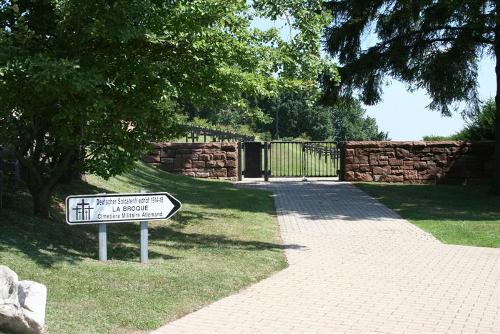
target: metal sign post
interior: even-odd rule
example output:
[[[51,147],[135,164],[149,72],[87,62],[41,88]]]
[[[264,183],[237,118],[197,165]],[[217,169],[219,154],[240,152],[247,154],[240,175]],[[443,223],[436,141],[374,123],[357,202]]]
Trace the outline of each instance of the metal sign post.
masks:
[[[98,224],[99,256],[99,260],[104,262],[107,261],[107,223],[140,222],[140,255],[141,263],[148,263],[148,220],[166,220],[173,216],[181,207],[181,202],[167,192],[157,193],[142,193],[126,194],[108,194],[88,195],[68,196],[66,199],[66,221],[69,225],[90,224]]]
[[[141,263],[146,264],[148,263],[148,221],[143,221],[141,222],[140,223],[140,259]]]
[[[99,261],[104,262],[108,261],[107,260],[107,224],[103,223],[102,224],[98,224],[98,234],[99,254]]]

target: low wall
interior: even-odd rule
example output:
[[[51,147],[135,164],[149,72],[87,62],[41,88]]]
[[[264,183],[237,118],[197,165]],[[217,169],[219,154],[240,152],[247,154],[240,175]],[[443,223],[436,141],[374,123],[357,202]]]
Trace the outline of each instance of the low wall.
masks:
[[[416,141],[392,141],[370,142],[357,142],[353,141],[345,143],[344,150],[344,157],[343,180],[350,181],[401,182],[408,183],[436,183],[443,182],[458,183],[462,182],[483,183],[488,182],[493,174],[493,164],[494,142],[490,141],[473,142],[451,141],[432,142]]]
[[[226,142],[220,143],[215,142],[211,143],[156,143],[151,153],[143,158],[145,162],[156,166],[163,170],[188,176],[202,178],[237,179],[237,143],[230,143]]]

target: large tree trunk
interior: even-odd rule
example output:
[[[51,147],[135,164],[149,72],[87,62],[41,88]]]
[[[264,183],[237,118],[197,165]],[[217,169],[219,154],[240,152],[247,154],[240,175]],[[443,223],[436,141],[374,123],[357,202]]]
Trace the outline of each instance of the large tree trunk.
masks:
[[[500,13],[499,15],[500,8],[497,8],[496,18],[495,37],[495,53],[496,63],[495,67],[496,81],[496,87],[495,104],[496,108],[495,117],[495,141],[494,164],[494,173],[492,183],[491,192],[496,195],[500,195]]]
[[[70,149],[62,155],[55,166],[53,166],[51,175],[43,175],[40,171],[41,167],[37,165],[38,161],[31,161],[29,157],[28,158],[18,153],[18,159],[23,169],[23,178],[32,196],[33,204],[33,214],[41,218],[50,218],[50,204],[54,188],[60,181],[63,176],[68,170],[70,166],[70,162],[76,150]]]
[[[35,193],[31,193],[33,200],[33,209],[34,215],[38,216],[38,217],[46,219],[50,217],[50,200],[52,195],[52,191],[48,189],[41,189]]]

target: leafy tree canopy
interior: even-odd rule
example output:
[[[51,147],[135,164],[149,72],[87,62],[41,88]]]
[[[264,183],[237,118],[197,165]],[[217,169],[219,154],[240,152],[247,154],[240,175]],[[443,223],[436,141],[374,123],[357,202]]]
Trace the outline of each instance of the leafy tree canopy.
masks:
[[[434,141],[447,140],[466,140],[470,141],[487,140],[495,140],[495,117],[496,109],[494,100],[490,99],[481,106],[480,112],[470,117],[464,129],[450,136],[434,136],[432,135],[423,137],[424,140]]]
[[[387,134],[379,131],[375,118],[367,117],[359,101],[338,101],[334,106],[324,106],[319,103],[317,92],[312,89],[296,89],[282,92],[279,96],[261,100],[259,104],[260,108],[273,122],[257,124],[258,132],[268,132],[273,134],[273,138],[295,138],[300,137],[315,140],[335,140],[339,141],[352,140],[387,140]]]
[[[376,119],[365,115],[366,111],[362,107],[360,102],[351,100],[347,101],[340,101],[334,106],[330,108],[332,116],[335,137],[333,138],[338,141],[352,140],[363,141],[373,141],[390,140],[387,132],[380,131],[376,122]]]
[[[319,11],[304,15],[304,3],[297,1],[260,1],[228,0],[158,1],[154,0],[93,2],[64,0],[11,0],[0,3],[0,142],[10,146],[21,163],[25,180],[34,199],[35,213],[47,217],[49,199],[54,187],[68,169],[73,168],[107,177],[123,172],[143,151],[149,142],[177,135],[181,118],[177,101],[188,101],[194,105],[210,105],[221,104],[245,110],[248,96],[273,96],[281,87],[314,86],[319,73],[324,71],[336,77],[334,67],[319,57],[319,27],[326,17]],[[275,28],[265,31],[251,27],[253,17],[263,15],[272,16],[291,15],[292,22],[299,30],[292,42],[283,42]],[[311,0],[306,5],[315,7],[318,1]]]

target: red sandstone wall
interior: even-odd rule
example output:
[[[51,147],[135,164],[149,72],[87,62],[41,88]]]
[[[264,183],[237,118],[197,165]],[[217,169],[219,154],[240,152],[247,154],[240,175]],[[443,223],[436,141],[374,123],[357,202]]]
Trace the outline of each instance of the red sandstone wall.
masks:
[[[203,178],[236,179],[237,175],[237,143],[156,143],[150,155],[144,157],[143,160],[158,167],[163,170],[188,176]]]
[[[447,141],[438,142],[406,141],[358,142],[352,141],[346,143],[344,147],[344,159],[343,178],[347,181],[365,181],[388,182],[420,183],[441,182],[465,182],[484,183],[491,179],[493,171],[493,162],[494,142],[489,141],[475,142]]]

